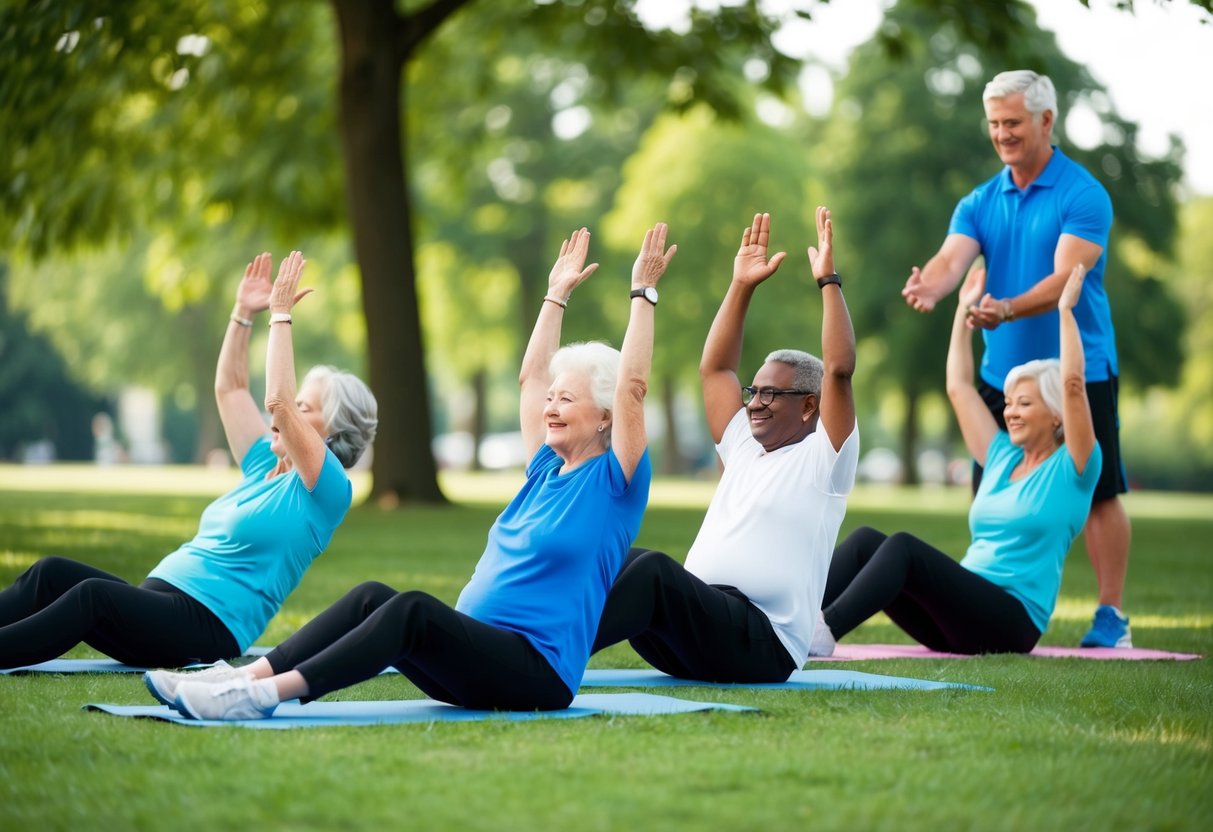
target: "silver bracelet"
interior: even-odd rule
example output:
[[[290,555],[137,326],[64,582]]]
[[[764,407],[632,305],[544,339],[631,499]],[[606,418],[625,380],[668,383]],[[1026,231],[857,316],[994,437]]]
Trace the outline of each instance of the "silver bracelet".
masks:
[[[250,319],[241,317],[234,313],[229,316],[231,321],[245,328],[251,328],[254,322]]]

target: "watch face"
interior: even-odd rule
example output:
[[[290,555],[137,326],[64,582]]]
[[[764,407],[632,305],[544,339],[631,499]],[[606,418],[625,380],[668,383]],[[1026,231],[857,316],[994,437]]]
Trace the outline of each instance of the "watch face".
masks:
[[[658,301],[658,291],[653,287],[646,287],[644,291],[644,295],[647,300],[655,305]]]

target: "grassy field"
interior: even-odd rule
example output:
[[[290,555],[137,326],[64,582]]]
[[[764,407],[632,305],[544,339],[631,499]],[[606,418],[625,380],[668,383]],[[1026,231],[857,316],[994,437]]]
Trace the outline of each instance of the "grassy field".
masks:
[[[593,830],[808,829],[1117,829],[1206,830],[1213,821],[1213,667],[1209,659],[1187,662],[1111,662],[986,656],[968,661],[891,661],[847,664],[850,669],[988,685],[995,692],[750,692],[692,688],[674,695],[753,705],[763,713],[297,730],[291,731],[201,730],[82,712],[85,702],[152,704],[137,677],[104,675],[0,677],[0,830],[162,828]],[[234,473],[192,469],[0,468],[0,587],[45,553],[75,557],[136,581],[193,531],[206,500],[234,481]],[[482,548],[486,530],[518,479],[503,476],[450,478],[445,486],[461,503],[448,508],[356,509],[259,643],[276,643],[360,580],[373,578],[454,600]],[[1135,529],[1128,599],[1137,646],[1210,654],[1213,649],[1213,496],[1134,494],[1127,500]],[[967,495],[957,490],[861,489],[853,498],[843,533],[859,524],[910,530],[958,553],[965,543]],[[640,542],[682,555],[698,527],[711,483],[658,482]],[[1080,544],[1071,555],[1058,611],[1044,644],[1076,645],[1095,604],[1094,580]],[[384,677],[332,696],[353,699],[414,698],[421,694],[403,678]],[[594,667],[634,667],[643,663],[625,644],[595,656]],[[853,641],[906,641],[881,617],[854,633]]]

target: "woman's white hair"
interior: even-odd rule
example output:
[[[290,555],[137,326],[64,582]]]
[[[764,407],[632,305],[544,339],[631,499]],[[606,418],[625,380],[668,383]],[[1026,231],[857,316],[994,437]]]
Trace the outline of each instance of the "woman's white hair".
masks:
[[[604,343],[596,341],[570,344],[556,351],[549,364],[549,371],[553,377],[568,373],[582,373],[588,378],[593,399],[597,407],[610,412],[613,408],[621,352]]]
[[[1004,395],[1010,397],[1015,386],[1022,380],[1030,379],[1035,381],[1044,404],[1059,421],[1063,420],[1062,405],[1062,390],[1060,368],[1060,361],[1056,359],[1036,359],[1017,366],[1010,370],[1004,382]],[[1063,438],[1064,422],[1055,433],[1059,441]]]
[[[793,389],[808,391],[815,394],[820,395],[823,381],[824,369],[823,362],[819,358],[801,350],[789,349],[782,349],[771,352],[766,358],[765,362],[776,362],[783,363],[792,367],[794,372],[793,381]]]
[[[1056,125],[1059,113],[1055,88],[1050,78],[1030,70],[1012,70],[1000,73],[987,83],[983,93],[983,102],[996,98],[1004,98],[1019,93],[1023,93],[1025,106],[1032,115],[1035,121],[1039,121],[1042,113],[1049,111],[1053,113],[1053,124]]]
[[[303,385],[315,380],[324,387],[322,410],[328,436],[326,443],[345,469],[351,468],[359,459],[375,437],[377,429],[377,401],[368,386],[356,376],[328,365],[316,365],[304,376]]]

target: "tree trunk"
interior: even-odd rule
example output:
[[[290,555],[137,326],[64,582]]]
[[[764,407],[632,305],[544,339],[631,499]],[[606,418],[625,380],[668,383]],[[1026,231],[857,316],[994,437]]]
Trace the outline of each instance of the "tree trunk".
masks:
[[[402,48],[401,29],[410,22],[397,16],[393,0],[333,0],[342,44],[339,88],[340,125],[355,253],[361,270],[363,309],[366,317],[370,383],[379,404],[379,429],[374,448],[371,498],[388,507],[401,502],[441,503],[446,501],[437,483],[437,468],[431,449],[431,421],[422,336],[417,299],[402,127],[402,74],[407,52]]]
[[[916,461],[916,450],[919,438],[918,409],[920,393],[912,384],[905,390],[906,400],[905,413],[903,421],[901,442],[902,448],[903,483],[909,485],[919,485],[919,478]]]
[[[661,468],[662,473],[669,475],[674,475],[683,473],[687,467],[680,451],[679,434],[675,413],[676,403],[676,386],[672,377],[668,374],[663,374],[661,381],[661,397],[665,430],[664,455]]]
[[[472,446],[473,450],[470,470],[477,471],[483,470],[479,455],[479,450],[487,432],[487,372],[483,367],[479,367],[472,376],[473,409],[469,429],[473,442]]]

